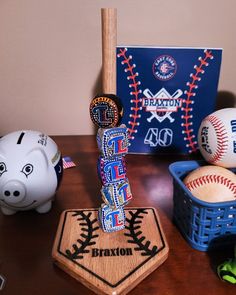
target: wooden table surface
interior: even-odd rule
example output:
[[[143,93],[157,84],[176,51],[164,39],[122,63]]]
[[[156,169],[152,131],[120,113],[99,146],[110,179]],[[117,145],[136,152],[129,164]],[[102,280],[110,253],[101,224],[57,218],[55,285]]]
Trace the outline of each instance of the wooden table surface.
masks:
[[[4,276],[6,280],[5,286],[0,293],[9,295],[22,294],[26,295],[49,294],[86,295],[95,294],[52,263],[51,252],[61,212],[68,209],[96,208],[100,206],[101,200],[99,193],[101,186],[97,176],[96,167],[98,152],[94,136],[55,136],[54,138],[64,156],[70,156],[77,166],[73,168],[65,170],[62,183],[56,195],[51,211],[46,214],[39,214],[34,211],[21,212],[11,216],[5,216],[0,213],[0,275]],[[232,248],[221,251],[215,251],[208,253],[195,250],[185,241],[174,224],[172,219],[173,195],[172,178],[168,171],[169,164],[175,161],[183,160],[183,157],[175,156],[128,155],[126,158],[127,162],[127,175],[129,179],[132,191],[134,197],[130,206],[140,206],[157,208],[170,249],[168,259],[156,270],[152,273],[130,292],[130,294],[154,295],[199,294],[235,294],[235,286],[221,281],[216,274],[216,266],[227,258],[233,255]]]

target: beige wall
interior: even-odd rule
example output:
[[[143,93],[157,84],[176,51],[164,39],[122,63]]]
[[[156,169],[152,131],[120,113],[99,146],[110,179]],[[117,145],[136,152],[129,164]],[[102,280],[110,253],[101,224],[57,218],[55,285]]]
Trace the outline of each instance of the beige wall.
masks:
[[[51,134],[93,134],[93,127],[88,114],[88,108],[91,98],[100,88],[101,53],[100,14],[100,7],[118,7],[118,44],[140,45],[220,47],[224,48],[222,68],[219,87],[219,91],[226,91],[229,97],[234,97],[236,90],[236,37],[235,33],[236,21],[236,1],[232,0],[219,1],[215,0],[158,0],[70,0],[0,0],[0,98],[1,102],[0,135],[19,129],[31,129],[38,130]]]

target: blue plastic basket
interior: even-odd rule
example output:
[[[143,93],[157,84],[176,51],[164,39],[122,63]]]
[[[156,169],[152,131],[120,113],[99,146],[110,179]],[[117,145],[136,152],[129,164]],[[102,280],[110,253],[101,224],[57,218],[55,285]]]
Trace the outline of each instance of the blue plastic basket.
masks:
[[[218,247],[225,246],[226,244],[236,242],[236,201],[232,201],[213,203],[209,203],[198,199],[193,196],[183,183],[183,178],[191,171],[201,166],[207,165],[205,161],[180,161],[172,163],[169,167],[169,171],[173,177],[174,193],[173,199],[174,205],[173,213],[175,222],[182,234],[193,248],[202,251],[206,251]]]

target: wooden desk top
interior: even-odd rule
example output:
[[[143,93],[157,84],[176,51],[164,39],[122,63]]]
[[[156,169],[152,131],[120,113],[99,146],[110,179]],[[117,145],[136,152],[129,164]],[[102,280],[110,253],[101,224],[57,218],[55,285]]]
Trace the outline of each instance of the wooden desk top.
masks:
[[[61,211],[68,209],[99,207],[101,202],[99,193],[101,186],[97,176],[96,165],[98,153],[94,136],[53,136],[63,155],[70,156],[77,165],[77,167],[65,170],[62,184],[56,196],[52,209],[49,213],[41,215],[33,211],[18,213],[12,216],[5,216],[0,213],[0,274],[6,278],[6,285],[0,293],[5,295],[25,294],[36,295],[48,294],[89,295],[95,294],[52,263],[51,253]],[[216,265],[233,255],[231,249],[224,251],[215,251],[211,253],[201,252],[191,248],[178,231],[172,220],[172,198],[173,192],[172,179],[168,171],[169,163],[184,159],[179,156],[128,155],[126,158],[127,162],[127,173],[134,198],[130,206],[142,206],[157,208],[170,249],[169,257],[161,266],[145,279],[129,293],[134,295],[143,294],[155,295],[198,294],[235,294],[235,286],[221,281],[216,274]]]

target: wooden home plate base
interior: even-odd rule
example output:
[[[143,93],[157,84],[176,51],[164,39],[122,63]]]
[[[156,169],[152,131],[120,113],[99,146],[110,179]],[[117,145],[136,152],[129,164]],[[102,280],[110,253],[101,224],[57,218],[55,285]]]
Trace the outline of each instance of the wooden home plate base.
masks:
[[[61,268],[73,277],[92,290],[97,294],[126,294],[158,267],[167,259],[169,249],[162,229],[160,223],[158,215],[154,208],[126,208],[126,226],[124,230],[111,233],[105,233],[100,229],[97,214],[97,209],[79,209],[67,210],[62,213],[56,235],[52,253],[54,262]]]

